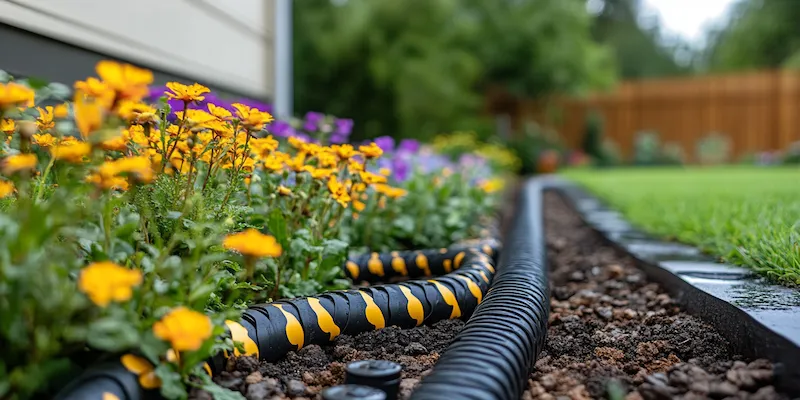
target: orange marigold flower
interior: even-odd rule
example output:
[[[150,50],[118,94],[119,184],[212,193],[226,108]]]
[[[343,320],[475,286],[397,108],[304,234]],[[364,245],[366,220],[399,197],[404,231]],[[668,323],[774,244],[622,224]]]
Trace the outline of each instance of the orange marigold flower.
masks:
[[[211,337],[213,327],[210,318],[206,315],[182,306],[172,310],[159,321],[153,325],[153,331],[156,337],[169,342],[175,351],[194,351],[199,349],[202,345],[204,341]]]
[[[0,83],[0,111],[6,110],[15,107],[33,107],[34,103],[35,93],[33,90],[23,85],[12,82],[6,84]]]
[[[100,147],[104,150],[109,151],[125,151],[129,140],[124,134],[120,134],[108,139],[107,139],[100,143]]]
[[[377,184],[373,186],[377,192],[385,195],[390,198],[399,198],[405,196],[407,193],[407,191],[401,188],[397,188],[384,184]]]
[[[236,115],[240,120],[243,127],[253,130],[263,130],[264,124],[272,122],[274,120],[271,114],[259,110],[239,103],[234,103],[233,106],[236,111]]]
[[[123,100],[139,101],[148,94],[148,85],[152,84],[153,80],[153,75],[150,70],[144,69],[128,64],[119,63],[107,60],[102,60],[96,66],[96,71],[98,75],[107,86],[115,92],[118,99]]]
[[[2,169],[4,174],[9,175],[21,171],[25,171],[35,169],[37,162],[37,156],[34,154],[18,154],[6,157],[3,163]]]
[[[284,159],[274,154],[264,158],[263,161],[264,167],[270,170],[275,171],[279,171],[283,169],[284,164]]]
[[[212,103],[208,103],[208,108],[209,112],[220,121],[228,121],[233,117],[230,111],[222,107],[216,105]]]
[[[186,85],[176,82],[168,82],[166,85],[169,90],[166,94],[170,99],[175,99],[187,102],[193,102],[205,100],[204,94],[210,92],[210,89],[197,83],[190,85]]]
[[[39,116],[36,121],[38,129],[43,131],[55,128],[54,118],[55,118],[53,106],[46,106],[45,108],[37,107],[37,109]]]
[[[117,114],[122,118],[129,122],[137,124],[146,124],[148,123],[155,124],[159,121],[158,112],[155,108],[150,105],[145,103],[127,100],[120,103],[117,109]]]
[[[278,142],[270,135],[264,138],[250,139],[250,145],[252,152],[260,157],[264,158],[266,157],[278,148]]]
[[[82,93],[86,96],[93,98],[101,104],[104,109],[110,108],[115,96],[115,91],[105,83],[98,79],[93,77],[89,77],[84,81],[77,81],[74,85],[76,96],[78,92]]]
[[[0,120],[0,131],[7,135],[11,135],[15,132],[16,128],[16,125],[14,120],[10,119],[4,119]]]
[[[358,154],[355,150],[353,146],[348,144],[344,144],[340,145],[335,145],[331,146],[332,148],[342,160],[346,160]]]
[[[133,288],[141,284],[142,280],[142,272],[139,270],[129,269],[109,261],[92,263],[82,270],[78,282],[78,288],[89,297],[92,302],[101,307],[105,307],[112,302],[123,302],[129,300],[132,296],[133,292]]]
[[[2,180],[4,181],[0,181],[0,198],[4,198],[14,193],[15,189],[13,182]]]
[[[91,153],[91,147],[88,143],[69,140],[62,140],[62,142],[51,148],[51,155],[57,160],[61,160],[72,163],[80,163]]]
[[[58,139],[52,135],[48,133],[43,134],[33,134],[33,142],[41,147],[46,148],[55,145]]]
[[[259,231],[251,228],[244,231],[226,236],[223,242],[223,247],[227,249],[236,251],[246,256],[255,257],[279,257],[282,253],[282,248],[273,236],[260,233]]]
[[[68,103],[64,103],[58,105],[54,107],[54,116],[57,118],[66,118],[68,115]]]
[[[370,185],[374,184],[385,183],[387,182],[387,177],[382,175],[375,174],[367,171],[360,171],[359,174],[363,182]]]
[[[127,370],[138,376],[138,379],[141,386],[146,389],[155,389],[161,386],[162,383],[155,373],[155,367],[147,360],[141,357],[130,354],[126,354],[121,357],[120,361]]]
[[[85,180],[87,183],[91,183],[98,187],[102,189],[110,190],[114,190],[127,191],[129,188],[129,184],[127,180],[121,177],[112,175],[105,175],[101,173],[92,173],[87,176]]]
[[[310,166],[306,166],[306,170],[311,174],[312,178],[317,179],[326,179],[330,177],[335,171],[333,169],[315,168]]]
[[[366,146],[359,146],[359,151],[363,154],[368,158],[379,158],[383,153],[383,151],[376,143],[372,142]]]
[[[288,143],[294,148],[300,150],[304,146],[306,142],[302,139],[292,136],[288,138]]]
[[[88,138],[89,134],[95,131],[101,127],[103,121],[104,107],[100,100],[91,98],[80,91],[75,93],[74,100],[74,116],[75,122],[83,138]]]
[[[346,187],[341,183],[333,176],[331,176],[328,181],[327,186],[333,198],[343,207],[347,207],[351,199]]]
[[[294,158],[286,159],[284,162],[292,171],[297,172],[303,172],[305,169],[305,157],[303,153],[298,153]]]
[[[364,210],[366,206],[366,204],[361,201],[357,200],[354,200],[353,203],[353,207],[356,211],[360,212]]]

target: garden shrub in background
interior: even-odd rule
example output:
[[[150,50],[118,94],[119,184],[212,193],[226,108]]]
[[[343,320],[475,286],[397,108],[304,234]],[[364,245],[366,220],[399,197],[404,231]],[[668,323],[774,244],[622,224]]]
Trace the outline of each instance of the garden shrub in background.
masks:
[[[785,151],[783,155],[782,160],[783,164],[792,165],[800,164],[800,141],[792,143]]]
[[[587,118],[585,130],[581,148],[593,161],[596,166],[604,166],[608,165],[605,152],[603,146],[603,123],[602,114],[596,111],[589,113]]]
[[[659,164],[661,156],[661,146],[658,133],[653,131],[643,131],[637,133],[634,140],[633,161],[634,165],[645,166],[651,166]]]
[[[686,163],[686,157],[685,153],[683,149],[680,145],[676,143],[671,143],[669,142],[664,144],[661,153],[661,161],[663,165],[682,165]]]
[[[731,153],[732,149],[730,140],[725,136],[719,133],[711,133],[699,140],[696,145],[696,158],[699,163],[705,165],[715,165],[722,164],[730,160]]]
[[[448,134],[439,135],[434,138],[433,145],[433,149],[442,154],[450,156],[452,160],[456,160],[464,154],[475,154],[487,160],[495,170],[513,174],[518,172],[520,168],[520,160],[513,151],[503,144],[481,141],[474,132],[465,132],[461,131]]]
[[[539,169],[539,163],[541,154],[548,150],[556,151],[560,156],[567,150],[561,142],[557,134],[553,131],[543,128],[534,121],[527,121],[524,126],[523,131],[513,134],[511,139],[508,142],[508,148],[513,149],[521,162],[520,174],[529,175],[537,173]]]
[[[266,111],[247,104],[219,101],[204,86],[169,83],[156,103],[146,101],[153,73],[133,66],[104,61],[97,64],[97,76],[76,83],[73,102],[37,108],[35,91],[16,81],[0,85],[0,128],[6,140],[0,142],[0,339],[0,398],[28,399],[56,389],[76,371],[74,360],[101,352],[123,355],[122,363],[140,372],[140,383],[171,399],[184,398],[192,386],[220,393],[203,370],[203,360],[222,349],[233,350],[234,343],[221,339],[225,319],[237,319],[241,309],[251,302],[310,294],[347,286],[340,269],[351,245],[381,250],[448,245],[455,240],[479,235],[503,185],[485,158],[464,153],[457,162],[409,140],[396,148],[369,142],[359,145],[327,143],[346,141],[348,122],[317,113],[287,123],[281,128]]]

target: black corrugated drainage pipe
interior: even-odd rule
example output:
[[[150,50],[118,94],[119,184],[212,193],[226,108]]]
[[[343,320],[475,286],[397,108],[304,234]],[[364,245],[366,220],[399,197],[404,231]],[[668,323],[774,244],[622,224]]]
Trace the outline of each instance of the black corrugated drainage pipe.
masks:
[[[325,292],[317,296],[284,300],[252,306],[245,311],[240,322],[226,321],[228,332],[232,339],[243,344],[244,355],[255,356],[262,360],[275,361],[309,344],[326,345],[342,334],[353,335],[394,325],[404,329],[454,318],[468,319],[488,291],[495,273],[494,262],[484,251],[496,252],[496,248],[479,246],[471,247],[459,246],[451,250],[446,249],[398,254],[379,258],[391,266],[395,258],[407,259],[413,255],[414,259],[407,264],[416,268],[422,259],[417,254],[424,254],[429,270],[443,269],[446,262],[452,272],[440,277],[426,280],[412,280],[397,284],[376,285],[355,290]],[[104,393],[113,394],[121,400],[135,400],[158,397],[158,390],[145,390],[137,383],[137,374],[122,367],[120,360],[89,369],[57,396],[58,400],[102,400]],[[219,354],[208,361],[206,370],[210,375],[223,370],[227,359],[232,354]],[[354,261],[369,263],[370,257]],[[369,269],[368,265],[356,265],[363,269]],[[234,355],[241,355],[237,349]]]
[[[541,186],[536,181],[530,180],[521,192],[514,225],[504,241],[504,248],[498,264],[498,272],[490,290],[457,337],[441,356],[430,374],[423,378],[417,390],[412,393],[411,400],[467,400],[500,400],[519,399],[523,392],[529,374],[543,346],[547,330],[549,307],[549,292],[543,231]]]

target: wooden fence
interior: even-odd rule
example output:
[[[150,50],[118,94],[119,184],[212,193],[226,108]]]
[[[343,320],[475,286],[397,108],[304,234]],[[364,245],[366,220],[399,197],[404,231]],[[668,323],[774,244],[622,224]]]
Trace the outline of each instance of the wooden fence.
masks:
[[[568,146],[579,147],[585,131],[587,117],[594,109],[604,117],[604,136],[614,141],[627,159],[631,156],[636,133],[648,130],[658,132],[662,143],[678,144],[691,161],[694,157],[698,140],[711,133],[719,133],[730,139],[733,158],[756,152],[784,149],[792,142],[800,140],[800,73],[791,71],[763,71],[730,75],[706,76],[623,82],[614,91],[581,97],[554,98],[546,103],[521,100],[512,100],[507,97],[489,95],[490,109],[495,114],[510,114],[513,128],[519,128],[527,121],[533,121],[556,130]]]

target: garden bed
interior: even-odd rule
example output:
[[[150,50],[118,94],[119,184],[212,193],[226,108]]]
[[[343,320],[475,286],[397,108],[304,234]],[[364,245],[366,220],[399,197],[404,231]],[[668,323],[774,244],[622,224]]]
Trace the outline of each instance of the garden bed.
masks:
[[[657,284],[649,282],[632,257],[609,246],[600,235],[583,223],[579,215],[568,207],[556,193],[547,193],[545,197],[545,216],[548,257],[550,263],[552,288],[550,325],[546,347],[537,363],[523,399],[548,399],[566,396],[575,399],[611,397],[632,399],[689,398],[736,398],[771,399],[788,398],[777,393],[773,385],[773,368],[767,360],[748,360],[730,353],[728,342],[709,325],[683,311],[673,298]]]

